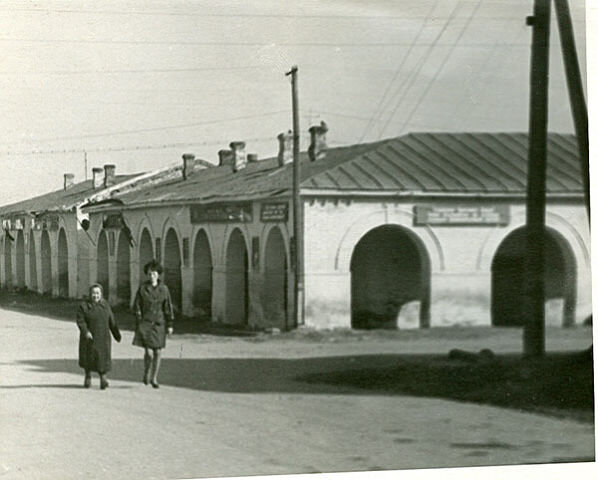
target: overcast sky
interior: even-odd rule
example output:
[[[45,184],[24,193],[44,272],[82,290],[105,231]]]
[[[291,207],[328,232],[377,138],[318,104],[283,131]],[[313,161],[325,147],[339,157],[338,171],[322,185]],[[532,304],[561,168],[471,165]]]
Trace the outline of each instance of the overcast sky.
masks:
[[[533,0],[296,0],[190,1],[128,0],[95,2],[5,0],[0,3],[0,157],[0,204],[5,204],[62,187],[62,173],[73,172],[77,181],[85,178],[83,150],[87,150],[88,168],[114,162],[118,173],[143,171],[175,163],[185,151],[216,163],[217,151],[235,140],[247,140],[247,150],[265,157],[277,153],[276,135],[291,127],[290,83],[284,74],[295,63],[299,68],[299,93],[303,149],[308,141],[306,129],[323,119],[329,124],[329,145],[340,145],[391,137],[412,131],[526,131],[528,127],[530,30],[524,19],[533,12]],[[557,32],[553,17],[550,89],[550,131],[573,132]],[[570,0],[580,58],[585,73],[585,29],[583,0]]]

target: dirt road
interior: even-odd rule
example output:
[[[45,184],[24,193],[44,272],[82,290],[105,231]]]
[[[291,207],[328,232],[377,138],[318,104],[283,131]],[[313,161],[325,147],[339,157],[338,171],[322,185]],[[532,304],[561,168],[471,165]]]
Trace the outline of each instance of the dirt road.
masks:
[[[76,361],[78,332],[74,324],[0,309],[0,477],[23,479],[86,478],[173,478],[390,469],[531,463],[588,459],[594,456],[594,434],[592,425],[499,408],[434,399],[377,394],[351,388],[302,383],[300,375],[367,364],[384,366],[394,361],[398,343],[389,340],[332,342],[283,341],[188,335],[172,337],[167,346],[159,391],[141,384],[142,351],[131,345],[131,332],[125,332],[122,343],[113,345],[114,362],[110,389],[100,392],[96,376],[92,390],[82,389],[82,375]],[[447,348],[432,341],[400,344],[401,351],[425,352]],[[468,339],[450,344],[467,348]]]

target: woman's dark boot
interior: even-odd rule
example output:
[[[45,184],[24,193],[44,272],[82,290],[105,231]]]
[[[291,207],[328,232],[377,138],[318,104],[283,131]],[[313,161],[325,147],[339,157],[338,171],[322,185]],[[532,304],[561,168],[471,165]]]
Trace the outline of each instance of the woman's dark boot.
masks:
[[[84,380],[84,385],[83,383],[84,388],[90,388],[91,386],[91,374],[88,370],[87,372],[86,370]]]
[[[109,384],[106,378],[105,374],[100,374],[100,386],[101,390],[106,390],[104,389],[108,388]]]

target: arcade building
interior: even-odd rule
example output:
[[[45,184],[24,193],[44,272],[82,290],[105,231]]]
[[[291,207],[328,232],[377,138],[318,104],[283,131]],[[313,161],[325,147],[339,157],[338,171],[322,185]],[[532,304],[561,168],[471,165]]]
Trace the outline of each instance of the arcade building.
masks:
[[[300,191],[304,222],[305,325],[314,328],[419,328],[454,325],[521,326],[526,178],[528,137],[526,133],[414,133],[373,143],[327,148],[325,123],[311,128],[311,145],[302,155]],[[68,267],[68,296],[82,296],[90,282],[100,281],[110,302],[130,304],[143,277],[142,266],[154,257],[165,266],[164,278],[179,314],[208,321],[258,328],[297,328],[292,313],[294,273],[291,263],[292,227],[292,134],[278,135],[278,156],[262,160],[247,152],[245,142],[234,142],[219,152],[218,165],[210,166],[185,154],[182,165],[173,174],[146,174],[145,180],[106,195],[87,198],[77,208],[87,221],[85,229],[62,240],[68,250],[86,253],[69,257],[74,264]],[[545,285],[547,325],[570,326],[581,322],[591,313],[590,240],[575,136],[551,133],[548,142]],[[41,275],[21,273],[49,261],[52,271],[60,272],[60,253],[31,255],[18,235],[30,232],[4,222],[16,213],[2,206],[2,286],[10,279],[40,292]],[[53,295],[66,293],[59,273],[50,275]],[[37,246],[49,228],[42,225],[31,230]]]

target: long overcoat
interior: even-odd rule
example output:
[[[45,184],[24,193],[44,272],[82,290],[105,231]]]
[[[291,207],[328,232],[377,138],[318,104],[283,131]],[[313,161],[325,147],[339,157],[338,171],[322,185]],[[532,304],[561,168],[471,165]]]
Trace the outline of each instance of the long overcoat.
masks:
[[[110,332],[119,343],[121,339],[121,334],[110,305],[103,299],[98,302],[87,301],[81,304],[77,313],[77,324],[80,330],[79,349],[79,366],[86,370],[104,373],[110,371],[111,367],[111,341]],[[86,332],[91,332],[93,339],[87,339]]]
[[[165,347],[166,341],[166,329],[173,326],[174,322],[174,315],[170,293],[168,287],[160,281],[154,288],[148,280],[138,288],[134,304],[134,310],[136,318],[136,329],[133,341],[133,345],[153,349]]]

